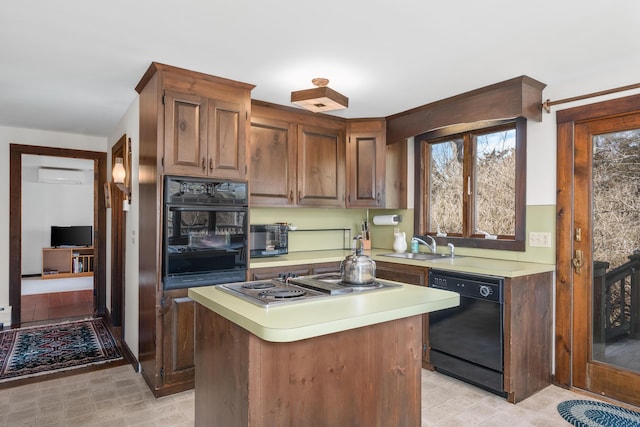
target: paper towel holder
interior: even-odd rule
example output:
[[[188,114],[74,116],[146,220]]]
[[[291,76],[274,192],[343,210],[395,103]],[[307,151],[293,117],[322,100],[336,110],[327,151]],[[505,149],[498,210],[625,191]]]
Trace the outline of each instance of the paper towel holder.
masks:
[[[373,217],[373,221],[374,225],[398,225],[398,223],[402,222],[402,216],[400,215],[379,215]]]

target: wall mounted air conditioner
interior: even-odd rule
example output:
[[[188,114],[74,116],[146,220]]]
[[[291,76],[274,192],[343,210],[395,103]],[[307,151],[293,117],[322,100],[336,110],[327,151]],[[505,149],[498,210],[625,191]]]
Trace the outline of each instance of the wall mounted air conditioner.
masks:
[[[79,185],[84,183],[85,175],[84,170],[63,168],[41,167],[38,170],[38,181],[41,183],[46,183],[69,184]]]

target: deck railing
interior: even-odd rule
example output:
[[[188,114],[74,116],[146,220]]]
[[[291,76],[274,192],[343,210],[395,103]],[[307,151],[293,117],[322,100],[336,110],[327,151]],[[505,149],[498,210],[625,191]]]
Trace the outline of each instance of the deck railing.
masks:
[[[623,336],[635,337],[640,331],[640,253],[635,253],[628,257],[628,262],[612,270],[607,272],[609,262],[594,261],[593,325],[594,353],[598,353],[599,349],[603,351],[603,347],[605,343]]]

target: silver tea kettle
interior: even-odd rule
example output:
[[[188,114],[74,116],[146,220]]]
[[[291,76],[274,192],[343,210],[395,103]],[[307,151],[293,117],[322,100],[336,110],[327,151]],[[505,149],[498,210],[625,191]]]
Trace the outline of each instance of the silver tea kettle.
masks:
[[[347,285],[351,285],[355,286],[369,284],[375,281],[376,265],[374,261],[368,256],[362,254],[363,250],[362,236],[359,236],[353,238],[353,253],[345,258],[341,263],[340,268],[342,282]]]

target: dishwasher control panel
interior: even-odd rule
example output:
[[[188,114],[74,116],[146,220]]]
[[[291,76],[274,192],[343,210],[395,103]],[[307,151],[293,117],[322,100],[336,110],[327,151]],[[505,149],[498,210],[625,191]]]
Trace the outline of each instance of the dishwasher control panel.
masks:
[[[456,292],[463,296],[503,303],[503,287],[504,279],[500,277],[492,276],[479,275],[431,269],[429,272],[428,286],[431,287]]]

